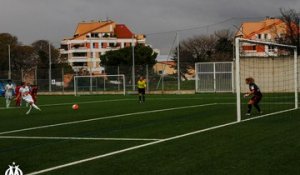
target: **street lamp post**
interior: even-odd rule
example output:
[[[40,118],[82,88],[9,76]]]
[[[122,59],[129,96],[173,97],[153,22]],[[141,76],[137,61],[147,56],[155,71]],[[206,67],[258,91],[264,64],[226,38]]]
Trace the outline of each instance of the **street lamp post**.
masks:
[[[90,65],[89,64],[90,68],[89,66],[90,80],[90,93],[92,93],[93,89],[93,82],[92,75],[94,64],[94,53],[92,48],[93,48],[92,38],[92,34],[90,32],[88,35],[90,48],[89,49],[90,53],[90,57],[89,61]]]
[[[297,33],[297,53],[299,56],[300,52],[300,17],[298,17],[297,20],[297,26],[298,24],[297,30],[298,28]]]
[[[52,92],[52,75],[51,77],[52,72],[52,68],[51,53],[51,46],[49,41],[48,43],[48,47],[49,51],[48,49],[49,55],[49,92]]]
[[[8,55],[9,65],[8,78],[9,79],[11,79],[11,49],[9,44],[8,46]]]
[[[133,91],[135,91],[135,62],[134,47],[134,35],[132,35],[132,79]]]
[[[180,76],[180,43],[179,38],[179,34],[177,31],[176,35],[177,41],[177,75],[178,83],[177,81],[178,85],[178,93],[180,93],[181,88],[180,86],[181,84],[180,79],[181,81]]]

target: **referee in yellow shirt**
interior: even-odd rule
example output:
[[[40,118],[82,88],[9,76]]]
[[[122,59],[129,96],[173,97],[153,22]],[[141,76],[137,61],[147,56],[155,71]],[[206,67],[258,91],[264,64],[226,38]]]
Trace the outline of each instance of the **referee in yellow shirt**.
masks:
[[[139,96],[139,101],[140,103],[144,103],[145,101],[145,91],[147,84],[146,86],[146,82],[144,78],[142,77],[144,76],[140,76],[140,77],[137,83],[138,90]]]

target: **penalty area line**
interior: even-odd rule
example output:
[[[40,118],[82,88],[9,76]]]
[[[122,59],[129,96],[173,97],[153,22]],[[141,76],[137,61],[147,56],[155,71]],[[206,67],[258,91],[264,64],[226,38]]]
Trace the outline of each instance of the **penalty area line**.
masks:
[[[177,107],[161,109],[156,110],[146,111],[131,113],[115,115],[111,116],[101,117],[83,120],[74,121],[48,125],[34,127],[21,129],[9,131],[0,132],[0,135],[15,133],[26,131],[41,129],[43,129],[53,127],[69,125],[83,123],[95,121],[110,119],[125,117],[130,116],[138,115],[155,113],[162,112],[177,110],[192,108],[203,107],[215,105],[217,105],[217,103],[208,103],[210,104],[206,104],[187,106]]]
[[[175,140],[189,136],[206,132],[229,126],[230,126],[246,122],[253,120],[258,119],[272,115],[274,115],[289,112],[298,109],[291,109],[289,110],[281,111],[269,114],[263,115],[240,121],[240,122],[237,121],[224,124],[196,131],[168,138],[148,143],[135,146],[120,150],[100,155],[72,162],[49,168],[42,170],[37,171],[27,174],[30,175],[35,175],[44,173],[72,166],[76,165],[95,160],[103,158],[108,157],[126,152],[154,145],[170,141]]]
[[[90,140],[88,141],[92,140],[101,141],[101,140],[106,141],[156,141],[161,140],[163,139],[145,138],[105,138],[87,137],[45,137],[27,136],[0,136],[0,139],[25,139],[42,140]]]

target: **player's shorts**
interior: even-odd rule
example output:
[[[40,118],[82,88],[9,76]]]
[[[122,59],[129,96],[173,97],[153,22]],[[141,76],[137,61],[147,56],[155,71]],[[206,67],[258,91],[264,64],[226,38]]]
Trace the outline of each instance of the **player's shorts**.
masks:
[[[34,103],[34,101],[31,95],[29,94],[26,96],[21,97],[28,103]]]
[[[143,94],[144,96],[145,92],[145,88],[138,88],[138,92],[139,94]]]
[[[8,99],[12,99],[13,98],[13,94],[8,92],[5,93],[5,98]]]
[[[253,100],[254,104],[257,104],[261,101],[262,97],[263,96],[260,96],[256,95],[252,97],[251,100],[252,102]]]

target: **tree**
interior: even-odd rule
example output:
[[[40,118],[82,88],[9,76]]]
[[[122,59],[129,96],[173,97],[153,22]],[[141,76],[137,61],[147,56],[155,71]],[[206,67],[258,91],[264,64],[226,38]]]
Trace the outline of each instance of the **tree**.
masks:
[[[281,43],[288,44],[292,45],[297,46],[298,50],[298,54],[300,54],[300,38],[299,34],[300,30],[299,28],[300,22],[300,18],[299,14],[296,13],[296,10],[292,9],[287,9],[289,10],[283,9],[281,7],[280,12],[282,17],[281,18],[284,22],[286,25],[286,36],[280,40]]]
[[[209,35],[201,35],[192,37],[187,39],[180,42],[180,73],[183,78],[185,74],[193,73],[190,70],[194,69],[195,63],[198,62],[222,61],[232,61],[233,57],[232,58],[233,50],[233,42],[232,44],[233,33],[227,29],[217,31],[213,34]],[[174,54],[174,60],[177,65],[177,48]],[[177,69],[177,66],[174,68]]]
[[[45,40],[39,40],[32,43],[32,46],[34,49],[39,58],[38,65],[36,65],[40,68],[48,69],[49,67],[49,41]],[[51,60],[52,64],[56,64],[61,62],[60,59],[59,55],[59,50],[55,48],[52,44],[50,44],[51,58]]]
[[[14,51],[11,53],[11,57],[13,58],[11,62],[12,62],[12,68],[16,70],[22,70],[20,69],[26,70],[24,71],[30,70],[35,66],[38,60],[38,57],[35,52],[33,47],[29,46],[26,46],[18,45],[14,47]]]
[[[0,36],[0,69],[3,70],[8,70],[8,46],[10,46],[12,52],[19,43],[18,44],[18,39],[17,37],[12,35],[8,33],[1,33]]]
[[[191,69],[194,69],[195,63],[198,62],[203,62],[212,61],[214,56],[217,39],[214,35],[208,35],[210,36],[204,35],[201,35],[197,36],[192,37],[194,38],[189,38],[180,42],[179,51],[180,49],[180,73],[183,78],[185,74],[189,74]],[[176,49],[173,60],[175,61],[177,66],[177,55],[178,55],[177,50],[177,49]],[[177,69],[176,65],[175,69]]]
[[[228,30],[224,30],[216,31],[215,34],[216,38],[217,36],[217,41],[215,47],[215,55],[214,57],[215,61],[232,61],[233,57],[233,36],[234,35],[231,31],[227,29]]]
[[[49,63],[49,55],[50,57],[49,50],[49,44],[50,44],[51,58],[51,64],[52,72],[51,72],[53,77],[61,77],[61,69],[64,69],[65,73],[73,72],[71,66],[64,61],[66,60],[61,60],[60,53],[59,55],[59,50],[55,48],[55,47],[46,40],[38,40],[33,43],[32,44],[32,48],[33,46],[35,52],[38,56],[38,61],[36,65],[40,69],[47,70],[45,71],[41,71],[38,75],[38,77],[44,79],[48,79],[49,73],[48,75]]]
[[[107,53],[106,54],[101,56],[101,66],[105,66],[106,73],[111,74],[116,74],[116,66],[120,66],[121,70],[121,72],[130,72],[130,71],[132,64],[132,49],[131,47],[127,47],[118,50],[105,52]],[[156,60],[157,55],[150,46],[146,46],[139,44],[134,47],[135,65],[143,65],[147,65],[151,67],[156,63],[155,58]],[[136,72],[139,72],[138,68]]]

